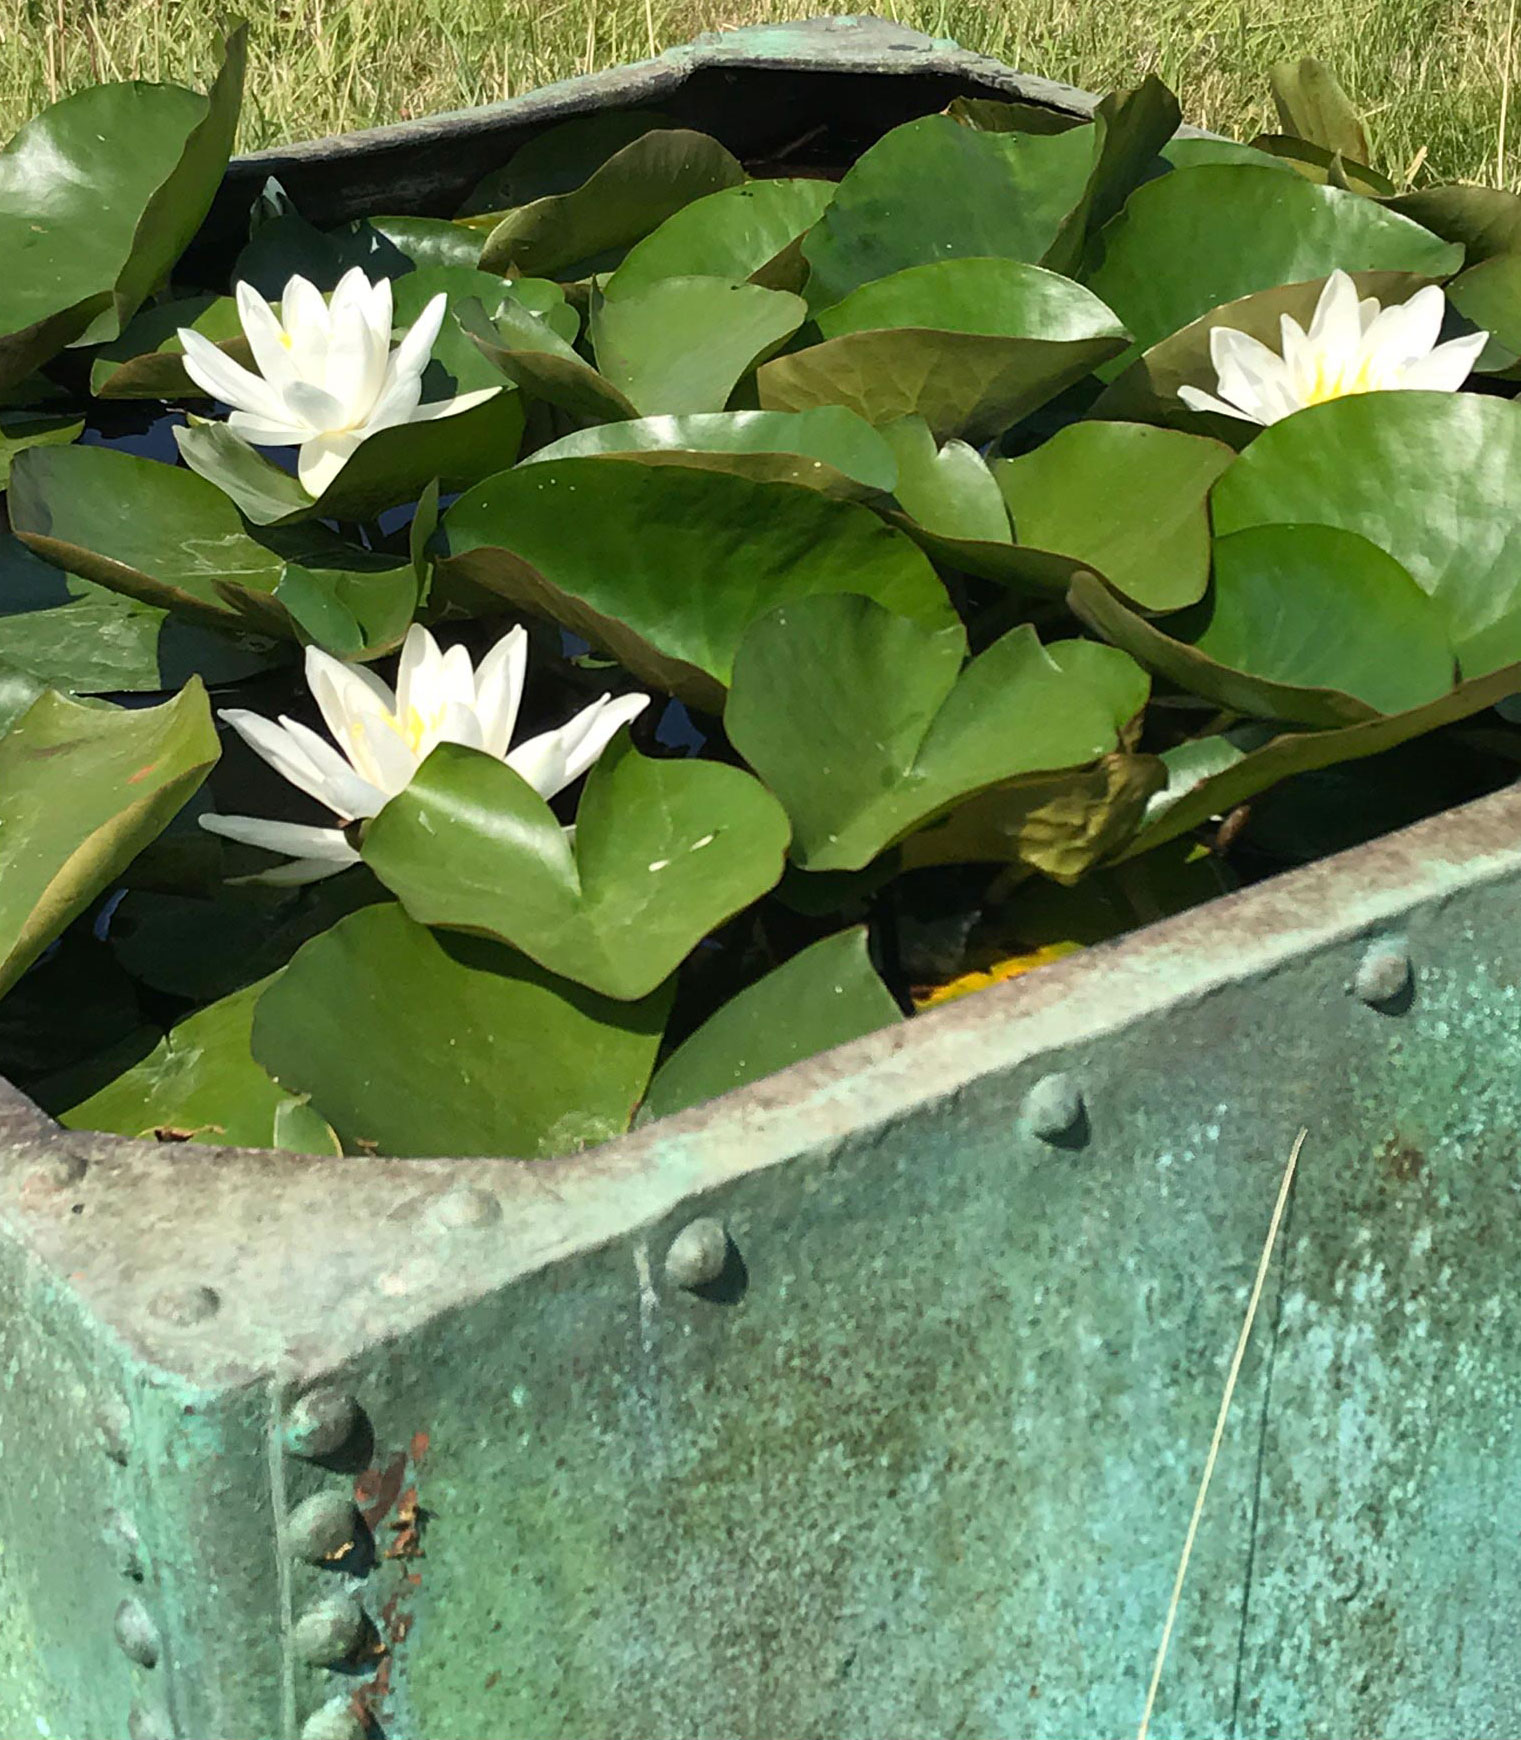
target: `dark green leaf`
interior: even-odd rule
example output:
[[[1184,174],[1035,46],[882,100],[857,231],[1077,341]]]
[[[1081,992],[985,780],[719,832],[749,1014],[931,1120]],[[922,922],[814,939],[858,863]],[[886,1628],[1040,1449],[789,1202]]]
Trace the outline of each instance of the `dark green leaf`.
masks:
[[[1498,255],[1464,271],[1447,286],[1448,300],[1472,326],[1489,332],[1491,338],[1476,366],[1479,372],[1512,374],[1521,358],[1521,252]]]
[[[334,1133],[310,1107],[278,1088],[250,1055],[249,1043],[255,1005],[268,983],[266,979],[195,1013],[174,1027],[153,1052],[93,1095],[59,1114],[65,1128],[106,1131],[130,1137],[150,1137],[158,1129],[173,1130],[176,1139],[216,1146],[252,1146],[334,1156],[342,1151]]]
[[[835,198],[803,245],[811,270],[807,294],[814,309],[830,306],[862,285],[910,267],[949,258],[994,257],[1037,263],[1055,243],[1064,221],[1084,197],[1094,160],[1096,134],[1090,124],[1052,135],[978,132],[944,116],[927,116],[894,129],[861,156],[840,183]]]
[[[733,744],[782,801],[794,824],[793,858],[810,870],[856,869],[942,812],[984,789],[1036,773],[1085,766],[1115,748],[1114,703],[1080,675],[1067,675],[1026,625],[1003,637],[961,670],[967,642],[959,625],[929,630],[858,596],[832,594],[794,601],[755,622],[740,645],[724,718]]]
[[[1314,183],[1339,187],[1373,198],[1388,199],[1396,194],[1394,184],[1366,163],[1299,138],[1280,135],[1261,135],[1254,142],[1255,148],[1288,163],[1299,173]]]
[[[1055,134],[1069,131],[1085,124],[1085,117],[1014,100],[957,97],[943,110],[946,117],[976,131],[1002,133]]]
[[[675,212],[703,196],[745,181],[745,170],[722,146],[706,135],[682,129],[646,131],[604,161],[573,191],[537,198],[506,213],[487,236],[479,261],[484,270],[542,276],[568,275],[568,269],[627,248],[648,235]]]
[[[1217,165],[1175,171],[1140,187],[1099,239],[1100,261],[1088,280],[1146,349],[1222,304],[1259,290],[1324,278],[1336,267],[1351,272],[1382,269],[1445,276],[1461,266],[1461,252],[1411,221],[1361,195],[1312,184],[1301,177],[1243,165]]]
[[[836,933],[810,946],[756,983],[739,992],[664,1061],[653,1081],[640,1114],[641,1123],[689,1108],[902,1019],[900,1009],[871,965],[864,926]]]
[[[418,578],[410,561],[369,571],[315,569],[288,562],[273,593],[274,601],[282,606],[304,639],[341,658],[353,661],[373,659],[399,647],[411,624],[418,602]]]
[[[448,743],[434,750],[407,788],[365,828],[364,860],[419,922],[497,937],[549,969],[614,999],[633,1000],[652,992],[708,933],[772,888],[781,876],[790,829],[780,804],[739,769],[693,760],[652,760],[634,752],[625,735],[608,749],[590,773],[578,810],[573,844],[547,803],[504,762]]]
[[[613,1002],[546,974],[522,956],[486,938],[436,935],[408,918],[399,905],[380,905],[356,913],[304,947],[259,1001],[253,1027],[253,1054],[287,1091],[308,1094],[351,1152],[379,1151],[401,1155],[555,1155],[603,1141],[626,1130],[653,1066],[670,998],[668,986],[637,1003]]]
[[[612,456],[533,465],[487,480],[452,506],[441,527],[447,553],[440,570],[501,592],[523,607],[560,622],[608,651],[639,677],[709,709],[717,708],[745,627],[778,604],[816,592],[852,589],[933,630],[953,619],[944,590],[921,551],[865,508],[806,489],[703,470],[635,465]]]
[[[218,758],[217,738],[203,688],[194,680],[175,699],[158,707],[132,711],[76,703],[54,693],[44,693],[0,741],[0,840],[5,844],[5,872],[0,881],[0,992],[9,987],[55,936],[105,888],[182,807]]]
[[[647,133],[672,128],[677,124],[668,116],[649,110],[616,110],[581,116],[549,127],[518,148],[506,165],[489,173],[462,203],[461,215],[493,212],[501,208],[522,206],[545,197],[570,193],[620,150]]]
[[[1508,401],[1470,394],[1368,393],[1334,400],[1295,415],[1263,431],[1216,484],[1212,504],[1217,535],[1263,524],[1319,524],[1356,532],[1394,557],[1440,606],[1464,677],[1478,677],[1521,658],[1521,424]]]
[[[559,407],[580,423],[591,425],[639,417],[635,406],[576,352],[571,343],[544,318],[528,309],[509,303],[498,307],[495,319],[488,318],[483,306],[466,306],[459,314],[459,325],[488,361],[508,379],[536,398]]]
[[[399,279],[416,269],[441,266],[473,268],[478,264],[483,236],[466,226],[440,219],[382,216],[358,220],[331,231],[322,231],[292,210],[260,226],[240,254],[231,273],[231,282],[247,281],[269,301],[279,301],[291,276],[303,276],[326,293],[332,290],[345,272],[357,266],[373,281],[385,277]]]
[[[1511,191],[1475,185],[1452,184],[1409,191],[1388,202],[1390,209],[1416,222],[1448,242],[1463,246],[1469,267],[1496,256],[1521,250],[1521,195]]]
[[[1148,622],[1091,575],[1077,575],[1069,598],[1076,614],[1150,668],[1226,710],[1318,727],[1334,726],[1413,709],[1444,696],[1452,687],[1456,670],[1441,611],[1393,559],[1361,537],[1322,526],[1266,525],[1223,537],[1216,543],[1214,581],[1207,601],[1158,625]]]

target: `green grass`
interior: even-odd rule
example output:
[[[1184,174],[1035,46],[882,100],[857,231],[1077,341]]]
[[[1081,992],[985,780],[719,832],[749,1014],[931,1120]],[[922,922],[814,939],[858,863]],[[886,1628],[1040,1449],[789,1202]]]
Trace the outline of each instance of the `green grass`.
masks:
[[[1155,70],[1178,90],[1189,119],[1245,138],[1273,123],[1265,76],[1275,59],[1309,53],[1326,60],[1370,118],[1381,166],[1399,178],[1424,153],[1425,172],[1441,179],[1495,179],[1514,185],[1521,172],[1521,120],[1512,111],[1501,142],[1502,93],[1512,73],[1517,25],[1513,0],[879,0],[882,10],[907,25],[956,40],[1023,69],[1103,91]],[[542,83],[645,56],[705,30],[861,7],[816,0],[391,0],[247,0],[255,51],[242,139],[246,149],[516,96]],[[0,120],[7,134],[54,96],[102,78],[202,79],[211,62],[216,10],[201,0],[0,0]]]

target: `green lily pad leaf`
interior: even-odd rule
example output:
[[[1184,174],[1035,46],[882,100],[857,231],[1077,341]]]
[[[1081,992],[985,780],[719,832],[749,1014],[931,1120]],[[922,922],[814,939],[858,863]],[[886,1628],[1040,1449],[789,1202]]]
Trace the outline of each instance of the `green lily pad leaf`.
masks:
[[[550,127],[520,146],[505,165],[488,173],[464,200],[460,215],[486,214],[574,191],[617,152],[648,133],[677,127],[672,117],[650,110],[620,110],[577,117]]]
[[[477,751],[445,744],[433,751],[408,787],[366,826],[362,848],[365,861],[419,922],[491,936],[511,944],[551,971],[619,1000],[643,998],[666,979],[703,937],[774,887],[782,873],[790,830],[784,811],[763,786],[739,769],[693,760],[654,760],[634,752],[625,733],[594,766],[577,810],[573,842],[547,803],[511,767]]]
[[[1264,134],[1252,142],[1257,149],[1288,163],[1300,174],[1317,185],[1338,187],[1370,198],[1389,199],[1397,193],[1394,184],[1379,172],[1365,163],[1296,137]]]
[[[536,451],[522,462],[524,466],[580,457],[619,456],[640,462],[729,471],[758,480],[801,484],[839,495],[890,494],[900,479],[894,453],[882,433],[842,406],[825,406],[798,413],[747,411],[656,417],[608,424],[577,431]]]
[[[607,651],[640,678],[710,711],[720,706],[738,644],[748,625],[778,605],[817,592],[850,589],[933,631],[954,620],[944,588],[915,544],[862,506],[801,488],[705,470],[635,465],[611,456],[530,465],[488,480],[455,503],[442,522],[445,555],[439,570],[502,593],[518,605],[563,624]]]
[[[869,599],[837,593],[792,601],[753,624],[740,644],[724,718],[733,745],[782,801],[794,823],[793,857],[809,870],[860,869],[888,847],[979,791],[1036,773],[1086,766],[1116,747],[1112,704],[1083,678],[1065,673],[1026,624],[1009,633],[962,669],[967,643],[959,623],[936,630],[894,615]]]
[[[1193,603],[1205,594],[1209,573],[1209,490],[1233,462],[1231,450],[1216,442],[1177,431],[1127,423],[1089,421],[1068,426],[1028,455],[995,463],[993,471],[1012,517],[1016,545],[1007,576],[1033,589],[1063,591],[1077,569],[1093,568],[1146,611],[1169,611]]]
[[[1371,151],[1367,132],[1359,115],[1330,71],[1317,58],[1305,57],[1295,61],[1281,61],[1270,70],[1269,78],[1275,105],[1285,133],[1362,164],[1370,161]]]
[[[139,850],[163,829],[203,780],[220,753],[204,690],[195,679],[175,698],[156,708],[127,710],[80,704],[50,691],[42,695],[0,741],[0,837],[5,855],[5,875],[0,880],[0,993],[9,988],[55,936],[118,876]]]
[[[571,343],[543,317],[524,307],[509,303],[498,307],[495,318],[488,318],[484,306],[465,305],[458,315],[459,326],[491,364],[504,376],[531,396],[558,407],[584,426],[638,418],[639,412],[632,402],[575,351]]]
[[[1083,620],[1146,665],[1185,689],[1231,711],[1323,728],[1403,712],[1437,699],[1452,689],[1456,667],[1441,611],[1392,558],[1360,536],[1322,526],[1262,526],[1223,537],[1216,543],[1214,581],[1208,600],[1157,625],[1146,621],[1092,575],[1078,574],[1069,595],[1072,608]]]
[[[252,1054],[287,1092],[306,1094],[352,1153],[549,1156],[589,1146],[626,1131],[652,1070],[671,997],[669,985],[638,1002],[615,1002],[553,976],[490,938],[437,934],[410,919],[399,905],[383,904],[358,911],[301,949],[256,1005]]]
[[[1511,191],[1476,185],[1452,184],[1409,191],[1387,202],[1390,209],[1418,223],[1447,242],[1463,246],[1468,267],[1497,256],[1521,250],[1521,197]]]
[[[1100,261],[1087,280],[1146,349],[1224,303],[1256,291],[1326,277],[1332,269],[1409,271],[1443,278],[1461,267],[1461,251],[1399,214],[1359,195],[1268,170],[1240,165],[1217,165],[1175,171],[1140,187],[1099,239]]]
[[[1186,136],[1174,138],[1158,153],[1163,161],[1175,170],[1217,165],[1241,165],[1271,169],[1289,174],[1296,173],[1293,165],[1286,160],[1260,150],[1253,145],[1223,138]]]
[[[837,187],[835,197],[802,246],[812,271],[806,293],[813,309],[827,308],[861,286],[913,266],[957,258],[1000,258],[1037,264],[1056,241],[1064,221],[1085,196],[1095,156],[1095,130],[1090,124],[1052,135],[979,132],[940,114],[895,128],[860,157]]]
[[[32,447],[69,445],[76,441],[84,429],[84,419],[66,415],[42,414],[24,411],[0,412],[0,490],[8,487],[12,461],[20,453]]]
[[[367,571],[319,569],[288,562],[274,590],[273,601],[282,607],[304,640],[348,661],[372,660],[399,647],[410,626],[418,603],[418,578],[410,560]]]
[[[479,263],[482,236],[467,226],[441,219],[380,216],[358,220],[331,231],[321,230],[292,210],[261,225],[240,253],[231,274],[231,282],[247,281],[269,301],[279,301],[291,276],[299,275],[329,293],[346,271],[358,266],[374,281],[384,277],[399,279],[417,269],[439,267],[475,268]]]
[[[192,472],[101,446],[31,449],[17,459],[8,500],[13,528],[26,546],[57,567],[147,605],[225,630],[247,629],[251,620],[264,633],[291,635],[288,619],[270,600],[289,562],[348,574],[389,567],[386,561],[350,547],[321,525],[251,536],[228,496]]]
[[[235,302],[231,296],[202,295],[153,304],[139,311],[117,339],[100,347],[92,364],[90,384],[94,396],[113,399],[207,397],[183,370],[183,347],[176,334],[181,327],[191,327],[218,345],[243,366],[252,367],[252,357],[243,334]]]
[[[906,528],[912,533],[917,529],[947,542],[960,540],[997,545],[1012,545],[1011,523],[1001,490],[989,467],[974,447],[955,439],[938,447],[933,433],[922,417],[910,416],[884,425],[880,431],[896,458],[897,478],[890,488],[906,518]]]
[[[854,927],[818,941],[729,1000],[664,1061],[652,1082],[637,1121],[641,1124],[682,1111],[904,1019],[901,1010],[870,962],[866,927]]]
[[[796,332],[807,315],[807,306],[800,297],[733,280],[704,277],[680,277],[595,302],[590,327],[600,375],[645,415],[681,415],[722,410],[738,382]]]
[[[0,385],[16,382],[67,345],[111,340],[167,274],[201,224],[226,168],[238,116],[246,55],[246,28],[240,26],[227,39],[223,65],[207,97],[175,86],[134,82],[94,86],[57,102],[23,127],[0,154],[0,242],[10,266],[0,298]]]
[[[173,429],[177,447],[190,470],[219,488],[255,526],[277,526],[309,518],[363,520],[388,508],[412,502],[434,478],[444,491],[459,491],[514,462],[521,440],[525,414],[520,395],[505,389],[491,399],[448,417],[383,429],[363,441],[319,498],[312,497],[296,478],[235,435],[225,423],[200,423]]]
[[[545,323],[551,331],[573,339],[579,328],[579,316],[569,306],[560,287],[546,280],[507,281],[469,266],[424,266],[396,280],[393,291],[394,324],[397,329],[410,328],[436,294],[446,294],[448,313],[432,351],[430,365],[424,380],[425,397],[432,399],[503,384],[500,370],[489,361],[455,317],[466,307],[479,303],[491,319],[511,304]]]
[[[1063,886],[1071,886],[1118,851],[1135,835],[1150,800],[1166,785],[1167,769],[1157,756],[1118,752],[1103,756],[1094,767],[1056,774],[1036,775],[979,794],[905,841],[901,850],[905,870],[969,863],[1021,864]]]
[[[1217,535],[1265,524],[1319,524],[1356,532],[1392,556],[1440,606],[1464,677],[1476,677],[1521,658],[1521,425],[1508,401],[1472,394],[1402,392],[1369,394],[1328,401],[1264,430],[1219,480],[1211,502]]]
[[[743,167],[711,137],[683,129],[646,131],[607,159],[571,192],[541,197],[507,212],[487,236],[478,262],[484,270],[535,276],[580,276],[569,268],[591,265],[609,254],[620,255],[683,207],[704,196],[747,180]]]
[[[1292,775],[1374,755],[1476,713],[1521,690],[1521,663],[1461,683],[1438,700],[1407,712],[1328,730],[1275,733],[1274,726],[1254,722],[1163,752],[1169,782],[1149,803],[1142,826],[1119,857],[1131,858],[1221,816]]]
[[[24,715],[45,690],[45,686],[31,675],[0,663],[0,737],[4,736]]]
[[[309,1106],[278,1088],[251,1056],[249,1045],[255,1005],[270,981],[265,979],[199,1011],[177,1024],[149,1055],[84,1100],[59,1114],[65,1128],[105,1131],[129,1137],[150,1137],[157,1129],[173,1129],[176,1139],[216,1146],[274,1147],[302,1153],[338,1155],[342,1150],[335,1134]]]
[[[1134,189],[1156,169],[1158,154],[1174,136],[1182,116],[1176,96],[1156,75],[1150,75],[1133,91],[1106,95],[1097,106],[1094,117],[1097,144],[1090,173],[1081,198],[1066,217],[1041,263],[1053,271],[1075,276],[1085,260],[1092,236],[1117,215]]]
[[[1490,339],[1476,365],[1477,372],[1501,374],[1512,378],[1521,357],[1521,254],[1497,255],[1461,273],[1447,285],[1448,300],[1469,323],[1490,333]]]
[[[765,269],[816,223],[835,193],[835,185],[828,180],[779,178],[750,181],[706,195],[677,211],[631,249],[605,286],[608,297],[614,299],[650,288],[670,278],[703,277],[744,280]]]
[[[948,118],[975,131],[1002,133],[1050,134],[1063,133],[1086,124],[1084,117],[1013,100],[956,97],[943,112]]]
[[[858,289],[817,316],[823,343],[776,358],[761,369],[756,384],[764,407],[796,411],[821,403],[840,403],[878,424],[906,415],[922,415],[939,441],[956,434],[976,443],[993,437],[1126,348],[1129,337],[1108,309],[1086,290],[1059,275],[1010,259],[958,258],[911,267]]]
[[[1215,393],[1219,380],[1210,355],[1210,334],[1218,325],[1245,332],[1281,354],[1281,318],[1287,314],[1307,331],[1327,279],[1319,278],[1307,283],[1286,284],[1249,294],[1214,309],[1152,346],[1105,389],[1090,411],[1093,418],[1165,423],[1218,437],[1240,447],[1260,432],[1255,424],[1189,410],[1178,395],[1184,384]],[[1351,275],[1361,298],[1373,297],[1385,306],[1401,304],[1434,279],[1424,274],[1401,272],[1358,272]]]

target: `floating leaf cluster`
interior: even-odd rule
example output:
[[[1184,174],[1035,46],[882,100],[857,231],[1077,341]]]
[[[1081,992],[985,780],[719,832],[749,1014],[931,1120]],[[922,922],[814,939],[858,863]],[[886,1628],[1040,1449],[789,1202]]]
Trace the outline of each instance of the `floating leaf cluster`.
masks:
[[[240,102],[245,44],[236,31],[209,91],[108,84],[55,104],[0,152],[0,454],[8,511],[0,583],[0,1067],[74,1127],[324,1153],[562,1154],[688,1107],[824,1049],[1509,779],[1521,744],[1495,706],[1521,685],[1521,197],[1480,187],[1397,186],[1370,164],[1367,132],[1323,70],[1304,62],[1276,74],[1284,131],[1245,145],[1180,132],[1177,102],[1154,78],[1079,117],[965,99],[885,133],[845,170],[755,174],[714,139],[659,114],[603,114],[547,129],[485,177],[457,212],[372,214],[323,230],[271,183],[233,260],[195,242],[223,180]]]

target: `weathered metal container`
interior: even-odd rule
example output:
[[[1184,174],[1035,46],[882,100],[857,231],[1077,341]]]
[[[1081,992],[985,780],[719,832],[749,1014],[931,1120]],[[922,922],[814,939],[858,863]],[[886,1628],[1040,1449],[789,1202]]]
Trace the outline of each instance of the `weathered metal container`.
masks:
[[[865,1040],[597,1151],[555,1162],[311,1160],[61,1133],[15,1092],[1,1090],[0,1735],[143,1740],[779,1740],[1090,1740],[1133,1733],[1246,1294],[1294,1132],[1309,1130],[1275,1273],[1238,1392],[1158,1708],[1158,1734],[1469,1740],[1521,1732],[1521,1670],[1510,1624],[1521,1589],[1521,1338],[1512,1304],[1521,1263],[1521,793],[1503,793]],[[1079,111],[1086,99],[887,26],[838,24],[738,34],[496,108],[239,162],[203,246],[225,247],[253,190],[273,171],[319,220],[377,206],[440,209],[533,129],[594,106],[656,103],[749,156],[847,158],[888,127],[963,92],[1016,95]],[[721,1218],[733,1242],[719,1282],[691,1292],[666,1267],[672,1239],[698,1216]],[[1031,1128],[1026,1096],[1055,1072],[1082,1094],[1079,1126],[1055,1142]],[[1407,988],[1372,1005],[1367,950]]]

